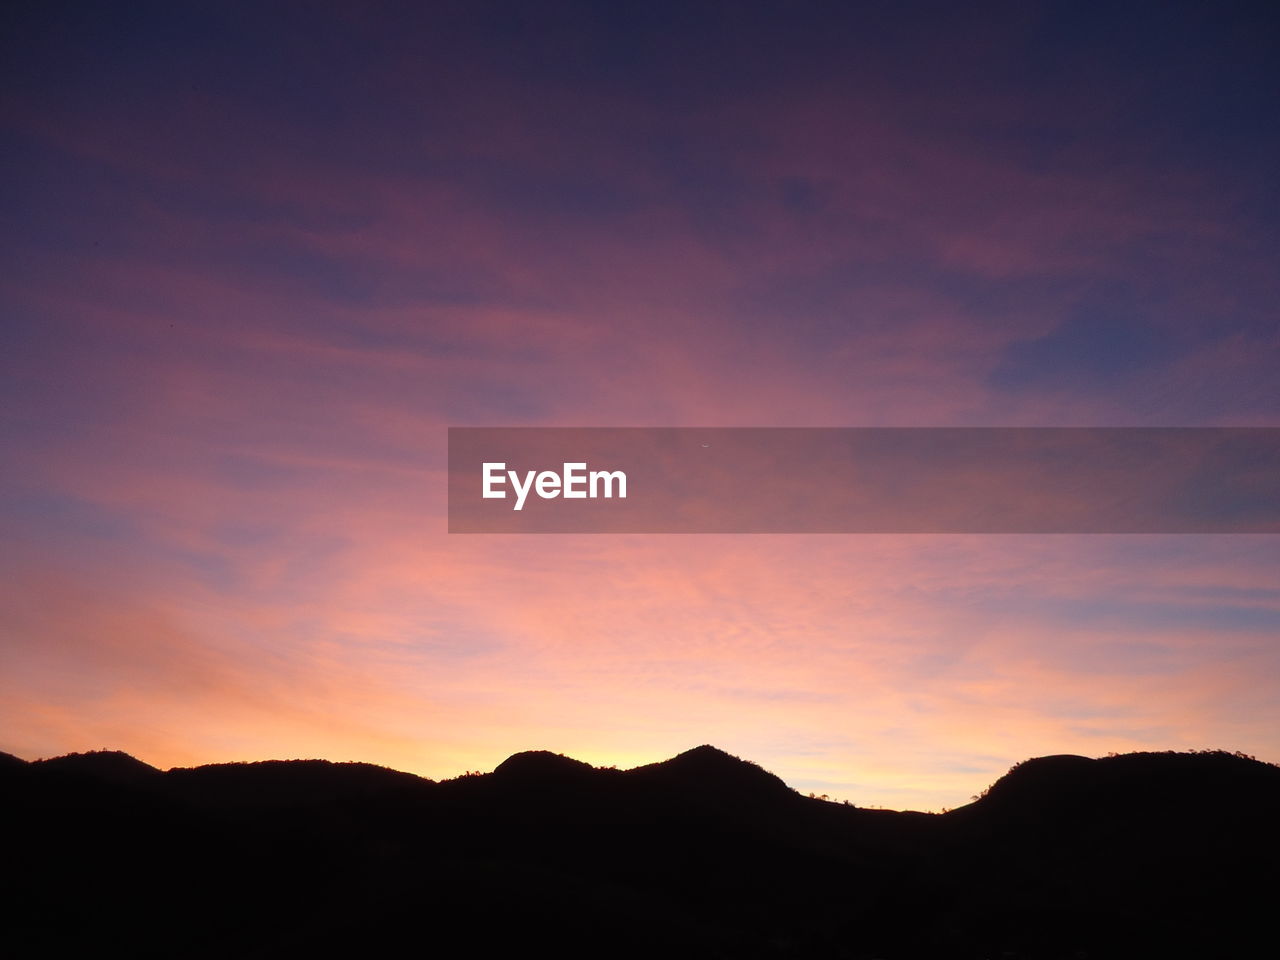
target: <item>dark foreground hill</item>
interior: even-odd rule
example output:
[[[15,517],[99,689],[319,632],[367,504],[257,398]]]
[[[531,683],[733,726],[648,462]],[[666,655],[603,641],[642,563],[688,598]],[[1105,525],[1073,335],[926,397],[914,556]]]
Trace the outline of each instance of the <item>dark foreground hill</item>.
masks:
[[[801,797],[760,767],[703,746],[667,761],[626,771],[599,769],[546,751],[516,754],[490,773],[437,782],[365,764],[289,760],[160,771],[122,753],[101,752],[28,763],[0,753],[0,804],[5,826],[0,954],[27,957],[123,954],[172,957],[445,956],[956,958],[1208,957],[1246,955],[1274,941],[1280,768],[1231,753],[1135,754],[1099,759],[1048,757],[1020,763],[973,804],[943,815],[873,811]]]

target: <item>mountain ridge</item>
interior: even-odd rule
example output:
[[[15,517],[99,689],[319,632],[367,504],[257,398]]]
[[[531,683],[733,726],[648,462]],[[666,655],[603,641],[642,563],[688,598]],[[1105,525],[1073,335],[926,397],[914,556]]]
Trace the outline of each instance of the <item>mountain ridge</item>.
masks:
[[[570,785],[596,775],[642,778],[712,784],[722,789],[741,788],[804,796],[784,781],[756,763],[737,757],[707,743],[662,760],[627,768],[599,767],[550,750],[526,750],[513,753],[489,772],[469,772],[440,780],[367,762],[307,758],[220,762],[187,767],[158,768],[119,750],[84,751],[30,761],[0,750],[0,774],[26,769],[126,783],[158,776],[190,777],[218,771],[252,777],[254,772],[307,777],[322,782],[329,773],[342,777],[359,774],[440,786],[478,777],[546,786],[557,782]],[[1196,751],[1139,751],[1094,758],[1070,754],[1035,756],[1016,763],[967,804],[945,811],[940,816],[980,805],[992,806],[1016,794],[1024,799],[1080,786],[1082,779],[1096,789],[1115,778],[1095,776],[1100,766],[1118,768],[1141,763],[1146,768],[1134,776],[1178,775],[1176,768],[1232,767],[1236,770],[1271,771],[1271,776],[1280,777],[1280,766],[1237,751],[1204,750]],[[907,810],[882,812],[915,813]]]
[[[1057,960],[1073,957],[1240,955],[1251,941],[1269,935],[1273,885],[1257,884],[1280,855],[1280,767],[1226,752],[1037,757],[1015,766],[973,802],[943,814],[870,810],[803,796],[754,764],[704,744],[660,762],[622,770],[596,767],[550,751],[517,752],[491,771],[436,781],[370,764],[284,759],[160,770],[113,750],[33,762],[0,759],[0,808],[11,828],[0,898],[12,908],[0,947],[39,941],[48,956],[120,949],[134,956],[246,957],[388,954],[428,930],[431,946],[446,953],[516,954],[538,945],[560,956],[784,958]],[[145,932],[117,922],[146,903],[150,922]]]

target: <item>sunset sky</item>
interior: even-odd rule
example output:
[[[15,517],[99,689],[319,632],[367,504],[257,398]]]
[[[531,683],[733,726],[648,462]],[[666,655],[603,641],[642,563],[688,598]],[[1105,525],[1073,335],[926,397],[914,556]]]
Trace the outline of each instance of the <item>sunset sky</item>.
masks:
[[[761,764],[799,790],[893,808],[954,808],[1030,755],[1223,747],[1280,762],[1280,536],[450,535],[445,531],[447,426],[1280,426],[1280,27],[1272,4],[896,4],[810,3],[26,4],[3,16],[3,290],[0,302],[0,749],[27,758],[118,748],[160,767],[295,756],[368,761],[439,778],[491,768],[516,750],[548,749],[598,764],[639,765],[706,742]]]

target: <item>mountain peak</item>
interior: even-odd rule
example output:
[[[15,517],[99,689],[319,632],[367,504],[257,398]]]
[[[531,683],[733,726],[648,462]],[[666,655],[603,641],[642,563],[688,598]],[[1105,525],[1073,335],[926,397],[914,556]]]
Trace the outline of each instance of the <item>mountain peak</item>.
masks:
[[[689,771],[699,771],[709,773],[716,773],[728,771],[763,776],[783,782],[754,763],[737,757],[709,744],[704,744],[685,751],[666,761],[665,765]]]
[[[754,763],[739,758],[711,745],[705,744],[680,753],[669,760],[636,768],[628,773],[646,779],[675,785],[691,793],[713,796],[732,797],[740,801],[750,798],[772,798],[776,796],[789,796],[794,793],[782,780]]]
[[[548,781],[562,781],[566,779],[578,779],[596,772],[591,765],[564,755],[545,750],[532,750],[513,754],[496,767],[493,772],[496,777],[509,780]]]
[[[1229,785],[1247,795],[1251,789],[1270,789],[1280,783],[1280,769],[1244,755],[1208,750],[1187,752],[1145,752],[1113,755],[1097,759],[1073,755],[1056,755],[1030,759],[1015,765],[983,794],[973,808],[1007,815],[1015,809],[1032,816],[1051,814],[1076,816],[1113,815],[1117,810],[1146,811],[1149,817],[1156,811],[1215,806],[1217,796]]]
[[[739,764],[747,762],[724,751],[710,744],[703,744],[685,751],[677,755],[672,760],[679,760],[703,762],[730,763]]]
[[[162,774],[160,770],[122,751],[101,750],[82,753],[74,753],[59,757],[38,761],[31,766],[41,771],[85,777],[113,783],[130,783]]]

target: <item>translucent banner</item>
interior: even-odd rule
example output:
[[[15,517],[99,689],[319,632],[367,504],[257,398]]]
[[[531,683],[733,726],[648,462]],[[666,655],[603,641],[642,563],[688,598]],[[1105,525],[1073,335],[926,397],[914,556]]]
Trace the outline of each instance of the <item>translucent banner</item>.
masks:
[[[603,428],[449,428],[449,531],[456,533],[1280,533],[1280,428]]]

